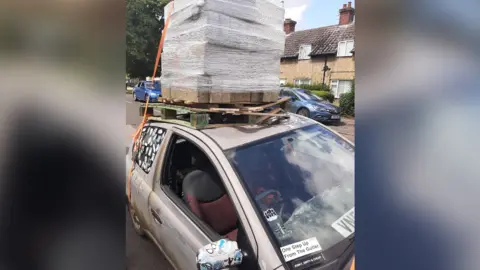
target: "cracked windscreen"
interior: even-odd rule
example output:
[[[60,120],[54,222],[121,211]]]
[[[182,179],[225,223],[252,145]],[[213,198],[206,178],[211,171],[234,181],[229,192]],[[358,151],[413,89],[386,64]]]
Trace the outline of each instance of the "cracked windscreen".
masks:
[[[276,245],[283,255],[286,261],[294,260],[310,254],[324,251],[353,235],[355,230],[354,203],[354,146],[337,135],[320,125],[313,125],[272,137],[238,148],[227,151],[227,155],[232,165],[243,182],[271,233],[277,241]]]

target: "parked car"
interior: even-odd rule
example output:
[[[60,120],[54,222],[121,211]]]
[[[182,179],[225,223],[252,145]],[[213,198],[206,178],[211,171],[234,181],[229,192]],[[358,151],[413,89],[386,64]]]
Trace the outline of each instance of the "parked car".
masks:
[[[156,81],[154,83],[151,81],[141,81],[134,87],[133,92],[133,97],[135,101],[147,101],[148,97],[150,99],[149,102],[157,102],[159,98],[162,94],[161,93],[161,86],[160,82]]]
[[[296,88],[282,88],[280,92],[280,97],[289,97],[291,98],[289,106],[291,112],[302,115],[323,123],[337,123],[341,121],[341,117],[340,115],[341,111],[339,107],[333,105],[327,101],[320,97],[314,94],[310,91]]]
[[[134,163],[130,188],[127,181],[126,194],[131,196],[127,203],[134,229],[138,234],[149,237],[176,269],[245,269],[252,270],[297,269],[301,264],[301,269],[324,269],[347,270],[354,269],[354,144],[322,124],[305,117],[289,113],[290,118],[273,125],[257,126],[248,126],[244,128],[220,127],[200,130],[165,120],[150,120],[142,130],[136,150],[133,142],[127,149],[126,164],[129,169]],[[207,174],[211,177],[188,178],[188,174]]]

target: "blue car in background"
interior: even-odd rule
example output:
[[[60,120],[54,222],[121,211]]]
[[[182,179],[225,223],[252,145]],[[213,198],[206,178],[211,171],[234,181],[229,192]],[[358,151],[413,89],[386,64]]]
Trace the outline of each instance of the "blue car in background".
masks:
[[[282,88],[280,92],[280,97],[290,97],[289,106],[290,112],[298,114],[312,119],[318,121],[322,123],[339,123],[341,119],[340,115],[341,111],[339,107],[333,105],[327,101],[320,97],[314,94],[310,91],[301,89],[293,88]]]
[[[148,98],[150,102],[158,102],[158,99],[162,96],[161,91],[161,85],[159,81],[151,82],[153,81],[142,81],[136,85],[133,90],[133,99],[136,101],[147,101]]]

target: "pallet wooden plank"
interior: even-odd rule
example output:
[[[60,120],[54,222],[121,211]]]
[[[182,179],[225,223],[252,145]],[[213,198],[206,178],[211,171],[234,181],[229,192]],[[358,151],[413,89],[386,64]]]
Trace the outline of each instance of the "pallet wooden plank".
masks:
[[[176,119],[169,119],[167,120],[160,117],[150,117],[147,119],[154,121],[165,122],[182,125],[185,126],[194,128],[196,128],[192,126],[189,121],[187,121]]]
[[[258,119],[257,120],[256,124],[261,124],[270,118],[272,117],[270,116],[266,115],[268,116],[264,116]],[[276,116],[275,114],[281,112],[282,110],[281,108],[277,108],[273,110],[270,113],[275,115]]]
[[[233,113],[240,112],[240,109],[238,108],[210,108],[209,111],[214,112],[226,112]]]
[[[239,127],[247,125],[244,123],[229,123],[227,124],[210,124],[206,126],[203,129],[219,128],[222,127]]]
[[[204,113],[200,114],[199,113],[195,113],[190,115],[190,123],[193,127],[197,128],[201,128],[207,126],[209,123],[209,115]]]
[[[284,97],[275,102],[266,104],[264,105],[253,107],[245,107],[244,106],[245,110],[252,111],[262,111],[268,108],[273,107],[280,104],[284,103],[290,100],[290,97]]]
[[[283,118],[289,118],[288,114],[281,113],[288,98],[283,98],[275,102],[258,106],[244,106],[231,107],[234,105],[223,105],[219,108],[219,104],[197,104],[193,105],[166,103],[157,103],[149,104],[147,110],[152,115],[154,110],[161,111],[161,117],[151,117],[148,119],[179,124],[197,129],[209,128],[223,126],[239,126],[253,124],[261,124],[272,117]],[[146,105],[142,104],[140,107],[140,113],[142,116]],[[181,114],[189,118],[184,119],[180,118]],[[269,111],[265,112],[263,111],[273,108]]]
[[[150,103],[148,107],[155,107],[167,105],[172,105],[186,107],[194,107],[200,106],[204,108],[217,108],[222,104],[216,103],[191,103],[178,99],[170,99],[162,98],[160,103]],[[291,98],[285,97],[275,101],[277,102],[268,103],[261,105],[257,105],[253,106],[255,103],[245,104],[223,104],[225,106],[231,106],[234,108],[223,108],[226,109],[236,109],[254,111],[260,111],[265,109],[271,107],[278,105],[287,101]],[[145,107],[145,103],[140,106]]]
[[[213,112],[226,113],[249,112],[260,112],[264,110],[278,105],[284,103],[289,100],[288,96],[287,98],[283,98],[277,102],[253,107],[246,106],[238,108],[226,108],[212,107],[208,108],[208,106],[203,108],[199,107],[194,107],[177,105],[160,103],[153,104],[149,104],[148,107],[159,108],[170,108],[176,110],[181,110],[193,112]],[[145,105],[141,105],[141,108],[144,108]]]
[[[172,110],[167,108],[161,108],[161,115],[163,119],[176,119],[177,117],[177,112],[176,110]]]
[[[155,109],[167,109],[177,111],[178,114],[182,114],[186,113],[195,112],[194,108],[190,108],[185,106],[181,106],[166,104],[162,103],[159,103],[155,104],[149,104],[148,106],[149,110],[150,108]],[[141,110],[140,108],[141,113],[143,108],[143,110],[145,109],[145,105],[143,104],[140,106]]]
[[[271,112],[265,113],[247,112],[242,112],[238,114],[246,115],[257,116],[274,117],[288,117],[288,114],[280,114]],[[281,112],[281,110],[283,109],[279,108]]]

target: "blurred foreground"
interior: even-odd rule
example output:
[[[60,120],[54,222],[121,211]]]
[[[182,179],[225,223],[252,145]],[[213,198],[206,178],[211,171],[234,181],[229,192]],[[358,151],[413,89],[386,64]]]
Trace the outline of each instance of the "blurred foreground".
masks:
[[[85,1],[72,3],[53,1],[0,2],[0,81],[2,85],[0,104],[0,151],[1,155],[0,216],[0,269],[125,269],[125,254],[124,165],[123,139],[125,118],[124,107],[120,106],[123,96],[112,94],[124,86],[124,3],[111,1]]]

